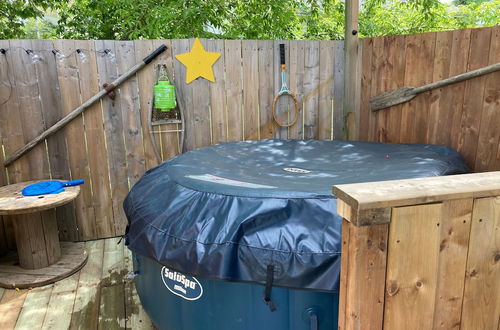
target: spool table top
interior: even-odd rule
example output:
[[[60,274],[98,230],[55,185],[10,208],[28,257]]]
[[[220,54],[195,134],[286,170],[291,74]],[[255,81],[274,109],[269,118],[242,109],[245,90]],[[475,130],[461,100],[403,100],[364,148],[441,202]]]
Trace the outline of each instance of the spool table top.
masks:
[[[49,180],[51,179],[47,179],[45,180],[37,180],[18,183],[0,187],[0,215],[24,214],[42,211],[66,204],[76,198],[80,191],[80,186],[65,187],[63,192],[56,194],[50,194],[35,196],[23,196],[22,191],[25,187],[33,183]]]

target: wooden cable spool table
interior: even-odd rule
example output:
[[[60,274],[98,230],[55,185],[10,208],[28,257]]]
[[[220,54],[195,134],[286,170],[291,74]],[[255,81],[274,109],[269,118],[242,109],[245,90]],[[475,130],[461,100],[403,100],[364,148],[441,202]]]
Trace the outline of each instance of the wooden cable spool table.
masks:
[[[55,207],[69,203],[77,197],[80,191],[80,186],[66,187],[64,192],[37,196],[22,196],[22,189],[28,185],[39,181],[29,181],[0,187],[0,214],[12,221],[16,240],[17,254],[11,253],[0,259],[0,287],[9,288],[30,288],[49,284],[66,277],[80,270],[85,264],[87,260],[87,255],[84,249],[84,243],[59,242]]]

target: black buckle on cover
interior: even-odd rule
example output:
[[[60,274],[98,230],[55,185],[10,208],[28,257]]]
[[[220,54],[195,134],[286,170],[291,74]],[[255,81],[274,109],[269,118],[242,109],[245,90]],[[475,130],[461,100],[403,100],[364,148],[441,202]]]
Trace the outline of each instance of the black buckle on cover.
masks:
[[[272,300],[271,299],[271,292],[273,283],[274,275],[274,265],[268,265],[267,268],[266,282],[264,296],[264,301],[269,307],[271,312],[272,312],[276,311],[276,307]]]

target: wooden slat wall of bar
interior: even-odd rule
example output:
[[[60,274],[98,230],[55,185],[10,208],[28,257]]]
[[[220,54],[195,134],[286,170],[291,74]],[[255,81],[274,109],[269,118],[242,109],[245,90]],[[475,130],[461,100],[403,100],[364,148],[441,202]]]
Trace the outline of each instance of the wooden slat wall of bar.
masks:
[[[352,209],[343,213],[342,240],[343,244],[342,257],[339,323],[339,330],[448,329],[500,329],[500,196],[498,196],[500,172],[492,172],[429,178],[340,185],[333,188],[338,197],[338,210]],[[366,216],[366,222],[361,220],[363,210],[371,214],[376,210],[386,210],[383,224]],[[373,185],[377,185],[387,194],[371,194]]]
[[[0,185],[39,178],[70,179],[82,178],[86,180],[79,198],[71,205],[58,209],[58,222],[61,240],[85,240],[123,235],[126,221],[122,208],[123,199],[132,185],[150,168],[157,164],[147,130],[148,110],[151,101],[155,67],[159,63],[166,64],[175,83],[180,105],[184,108],[186,123],[185,151],[221,142],[264,138],[327,139],[342,136],[342,115],[343,41],[286,41],[288,84],[301,100],[300,119],[294,127],[278,128],[272,121],[272,101],[281,84],[279,72],[279,41],[229,40],[201,40],[206,50],[222,53],[221,57],[214,66],[215,84],[201,79],[185,85],[185,68],[173,56],[190,50],[193,39],[178,40],[98,41],[52,40],[0,40],[0,48],[8,49],[6,55],[0,55],[0,134],[5,157],[9,155],[96,93],[105,82],[110,82],[161,44],[166,44],[169,48],[158,59],[120,87],[115,100],[106,98],[85,111],[62,130],[18,160],[6,170],[0,167]],[[179,135],[175,133],[154,133],[163,161],[178,154]],[[0,252],[15,247],[11,222],[6,218],[0,220]],[[175,124],[155,126],[155,131],[165,131],[177,128]],[[26,49],[32,49],[42,60],[34,63]],[[104,54],[104,49],[110,49],[115,57]],[[77,53],[77,49],[83,49],[84,58]],[[52,54],[53,49],[59,50],[60,55]]]
[[[372,113],[369,108],[369,99],[378,94],[405,86],[417,87],[489,65],[500,62],[500,26],[487,28],[458,30],[411,35],[391,36],[362,39],[361,110],[359,140],[398,143],[425,143],[447,145],[461,152],[471,169],[477,172],[500,170],[500,71],[421,94],[409,102]]]

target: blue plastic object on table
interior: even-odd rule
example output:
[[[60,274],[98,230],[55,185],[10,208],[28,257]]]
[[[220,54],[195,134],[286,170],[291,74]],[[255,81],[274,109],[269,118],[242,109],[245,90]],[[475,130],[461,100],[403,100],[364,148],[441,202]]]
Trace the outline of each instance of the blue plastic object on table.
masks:
[[[44,181],[35,183],[30,185],[26,187],[21,191],[24,196],[34,196],[48,194],[55,194],[63,192],[65,187],[80,185],[84,183],[84,180],[75,180],[63,182],[61,181],[52,180],[50,181]]]

